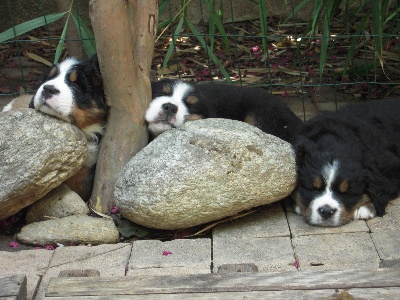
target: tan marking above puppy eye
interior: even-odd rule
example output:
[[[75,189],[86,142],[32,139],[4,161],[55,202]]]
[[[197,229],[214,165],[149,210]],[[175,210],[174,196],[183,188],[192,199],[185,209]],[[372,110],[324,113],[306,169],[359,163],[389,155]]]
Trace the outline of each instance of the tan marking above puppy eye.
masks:
[[[186,100],[187,104],[188,104],[192,105],[198,103],[199,101],[199,99],[195,96],[189,96],[189,98],[188,96]]]
[[[172,88],[169,84],[165,84],[164,86],[163,84],[162,92],[167,95],[171,95],[172,93]]]
[[[203,119],[205,118],[201,115],[197,114],[190,114],[185,117],[185,121],[193,121]]]
[[[77,79],[77,75],[78,75],[76,70],[73,70],[69,75],[69,79],[71,82],[75,82]]]
[[[341,182],[339,186],[339,191],[342,193],[348,192],[347,191],[349,187],[349,185],[348,181],[345,180]]]
[[[319,177],[315,177],[313,181],[313,186],[318,190],[322,189],[323,185],[323,182],[321,178]]]

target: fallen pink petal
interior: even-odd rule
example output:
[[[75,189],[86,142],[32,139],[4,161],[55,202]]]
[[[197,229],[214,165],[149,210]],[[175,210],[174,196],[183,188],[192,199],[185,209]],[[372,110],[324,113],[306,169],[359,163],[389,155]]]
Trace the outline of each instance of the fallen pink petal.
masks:
[[[119,207],[118,206],[114,206],[112,207],[110,212],[114,214],[119,212]]]
[[[172,254],[172,252],[170,251],[163,251],[162,254],[163,256],[167,256]]]
[[[300,265],[300,264],[299,260],[296,259],[294,263],[294,267],[297,269],[299,269]]]
[[[13,241],[9,243],[9,246],[13,248],[15,248],[19,247],[19,243],[14,241]]]

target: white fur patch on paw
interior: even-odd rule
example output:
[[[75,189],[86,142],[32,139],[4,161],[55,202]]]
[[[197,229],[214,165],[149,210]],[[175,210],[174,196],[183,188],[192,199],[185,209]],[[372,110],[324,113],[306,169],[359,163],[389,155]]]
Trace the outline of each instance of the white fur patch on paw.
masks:
[[[294,209],[297,214],[301,215],[301,210],[299,206],[295,205],[294,204]]]
[[[367,206],[360,206],[354,213],[354,219],[357,220],[363,220],[370,219],[376,216],[376,214],[375,210],[371,210],[371,208]]]

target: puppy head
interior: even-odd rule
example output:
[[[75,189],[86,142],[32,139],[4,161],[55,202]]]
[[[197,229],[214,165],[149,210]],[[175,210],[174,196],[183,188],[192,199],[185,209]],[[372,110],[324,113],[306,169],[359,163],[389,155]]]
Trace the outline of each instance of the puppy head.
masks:
[[[295,145],[297,152],[298,178],[298,185],[294,194],[294,198],[296,205],[295,209],[297,213],[303,215],[308,223],[312,225],[323,226],[339,226],[347,223],[354,219],[367,219],[375,216],[375,211],[369,197],[366,193],[365,172],[361,164],[356,161],[347,158],[346,155],[328,153],[319,149],[310,141],[306,145]]]
[[[200,97],[196,95],[196,92],[193,86],[187,83],[178,80],[164,79],[160,81],[152,83],[152,99],[144,117],[148,123],[148,128],[151,133],[156,136],[170,129],[181,126],[184,122],[194,120],[205,118],[206,111],[203,105],[200,101]]]
[[[39,88],[30,103],[30,107],[68,122],[75,125],[88,134],[102,133],[102,128],[106,121],[108,113],[108,107],[104,96],[102,80],[96,55],[87,61],[80,61],[74,58],[69,58],[60,63],[53,66],[45,75]]]

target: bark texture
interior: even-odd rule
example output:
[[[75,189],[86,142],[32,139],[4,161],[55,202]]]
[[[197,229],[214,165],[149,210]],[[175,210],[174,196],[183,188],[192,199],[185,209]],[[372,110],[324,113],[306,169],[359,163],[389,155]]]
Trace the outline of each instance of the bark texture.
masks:
[[[90,204],[93,209],[102,213],[108,212],[115,202],[113,196],[114,185],[119,174],[130,159],[148,143],[148,137],[144,117],[145,111],[151,99],[151,87],[149,78],[157,24],[158,1],[134,0],[117,1],[113,0],[91,0],[89,11],[97,45],[97,51],[104,83],[105,94],[111,107],[107,129],[102,141],[97,165],[95,181]]]

